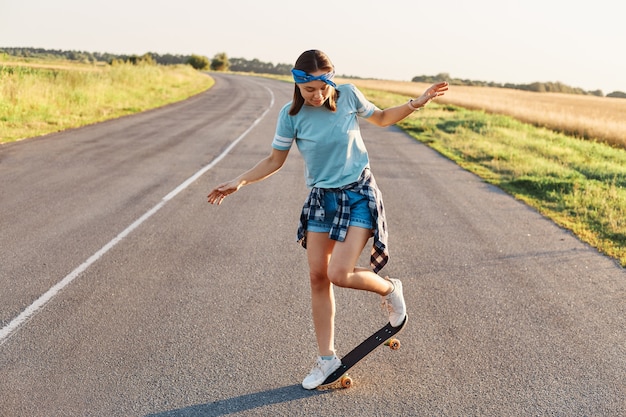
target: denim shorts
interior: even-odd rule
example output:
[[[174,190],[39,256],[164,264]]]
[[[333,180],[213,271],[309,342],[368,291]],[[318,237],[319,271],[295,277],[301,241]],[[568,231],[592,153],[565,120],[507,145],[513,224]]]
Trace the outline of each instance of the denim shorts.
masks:
[[[369,229],[373,229],[373,221],[369,207],[369,201],[368,197],[352,191],[346,190],[350,207],[350,219],[349,226],[354,226]],[[325,210],[325,217],[324,221],[307,220],[307,230],[313,232],[330,232],[333,220],[337,211],[339,195],[337,192],[326,191],[324,197],[323,205]]]

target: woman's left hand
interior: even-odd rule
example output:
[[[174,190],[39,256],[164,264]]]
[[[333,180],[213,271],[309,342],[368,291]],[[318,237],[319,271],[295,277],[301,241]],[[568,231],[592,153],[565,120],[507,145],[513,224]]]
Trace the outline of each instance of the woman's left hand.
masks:
[[[427,89],[425,91],[419,98],[412,100],[413,106],[418,107],[422,107],[424,106],[434,99],[440,96],[443,96],[448,89],[448,82],[440,82],[432,85]]]

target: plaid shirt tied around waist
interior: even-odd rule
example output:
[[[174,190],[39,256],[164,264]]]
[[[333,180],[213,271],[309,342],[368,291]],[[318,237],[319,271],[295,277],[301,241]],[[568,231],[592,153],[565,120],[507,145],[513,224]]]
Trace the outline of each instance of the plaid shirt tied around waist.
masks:
[[[297,240],[306,249],[306,235],[308,220],[323,221],[325,217],[325,211],[323,205],[325,191],[335,192],[339,194],[337,211],[333,220],[329,236],[333,240],[344,241],[347,233],[350,219],[350,208],[346,191],[356,192],[368,198],[370,212],[374,221],[373,242],[370,259],[371,267],[376,274],[387,264],[389,256],[387,245],[388,233],[382,198],[382,195],[370,170],[366,168],[361,175],[358,181],[339,188],[326,189],[316,187],[312,188],[310,193],[303,206],[297,234]]]

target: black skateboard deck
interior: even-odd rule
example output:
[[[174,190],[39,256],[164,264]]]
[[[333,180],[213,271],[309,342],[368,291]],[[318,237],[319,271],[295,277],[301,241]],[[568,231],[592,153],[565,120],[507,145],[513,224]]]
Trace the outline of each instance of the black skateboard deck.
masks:
[[[383,344],[387,345],[393,350],[397,350],[400,346],[399,341],[393,337],[402,330],[408,321],[408,314],[401,325],[397,327],[392,327],[390,323],[386,325],[373,334],[347,354],[341,358],[341,365],[338,369],[328,376],[324,382],[317,388],[320,389],[332,388],[336,385],[346,388],[350,387],[353,381],[350,377],[346,375],[347,371],[364,358],[376,348]]]

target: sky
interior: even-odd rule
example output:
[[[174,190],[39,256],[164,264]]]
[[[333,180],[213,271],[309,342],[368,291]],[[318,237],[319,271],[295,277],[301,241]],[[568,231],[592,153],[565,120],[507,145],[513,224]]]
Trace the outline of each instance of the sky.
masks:
[[[626,28],[620,2],[616,0],[573,2],[562,0],[458,0],[454,1],[390,0],[385,1],[359,0],[314,1],[310,0],[112,0],[104,1],[73,0],[0,0],[0,47],[25,47],[141,55],[147,52],[203,55],[209,58],[224,51],[231,58],[259,59],[264,62],[293,64],[302,51],[317,48],[327,53],[339,74],[370,78],[410,81],[414,76],[447,73],[454,78],[506,83],[558,82],[591,91],[600,90],[605,94],[615,91],[626,92]]]

